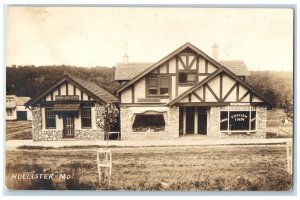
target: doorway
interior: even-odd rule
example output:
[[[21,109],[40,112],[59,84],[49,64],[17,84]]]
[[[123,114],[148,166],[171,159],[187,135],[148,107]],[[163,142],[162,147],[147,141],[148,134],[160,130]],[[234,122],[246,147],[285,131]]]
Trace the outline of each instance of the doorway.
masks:
[[[186,107],[186,134],[194,134],[194,129],[195,131],[194,127],[195,113],[194,107]]]
[[[69,116],[65,116],[64,118],[63,116],[63,134],[64,138],[74,138],[74,117]]]
[[[198,134],[207,135],[207,108],[205,107],[198,107]]]

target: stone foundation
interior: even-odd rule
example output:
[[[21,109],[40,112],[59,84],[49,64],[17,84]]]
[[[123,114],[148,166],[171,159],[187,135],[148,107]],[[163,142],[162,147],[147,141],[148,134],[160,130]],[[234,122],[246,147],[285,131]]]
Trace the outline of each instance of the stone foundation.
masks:
[[[150,130],[145,132],[134,132],[132,128],[132,118],[135,114],[132,108],[133,107],[121,107],[120,110],[121,136],[123,140],[145,140],[166,139],[171,139],[178,138],[179,136],[179,107],[172,107],[167,109],[167,117],[165,129],[164,131],[155,132]],[[148,109],[150,112],[153,108],[149,107]]]

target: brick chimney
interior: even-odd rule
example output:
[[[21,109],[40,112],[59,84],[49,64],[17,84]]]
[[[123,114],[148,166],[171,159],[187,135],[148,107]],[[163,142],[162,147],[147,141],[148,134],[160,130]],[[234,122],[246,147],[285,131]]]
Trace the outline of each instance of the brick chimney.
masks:
[[[218,57],[219,46],[215,43],[214,44],[212,47],[212,58],[217,61],[218,61],[219,58]]]

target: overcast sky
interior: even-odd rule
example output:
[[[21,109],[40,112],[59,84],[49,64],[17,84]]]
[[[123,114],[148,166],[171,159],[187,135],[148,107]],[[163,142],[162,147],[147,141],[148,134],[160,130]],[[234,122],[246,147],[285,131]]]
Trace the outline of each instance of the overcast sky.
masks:
[[[47,8],[29,7],[25,8],[19,7],[9,7],[7,13],[7,58],[7,65],[59,65],[63,64],[88,67],[99,66],[114,66],[118,62],[122,62],[122,57],[125,52],[129,55],[129,62],[156,62],[188,41],[209,55],[211,55],[211,46],[216,42],[219,46],[219,60],[244,60],[249,70],[264,70],[293,71],[293,13],[291,9],[235,9],[183,8],[125,8],[77,7]]]

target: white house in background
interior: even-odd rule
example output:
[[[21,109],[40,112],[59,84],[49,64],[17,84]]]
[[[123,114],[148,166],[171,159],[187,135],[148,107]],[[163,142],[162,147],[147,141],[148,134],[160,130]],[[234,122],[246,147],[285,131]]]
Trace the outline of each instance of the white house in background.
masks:
[[[30,97],[19,97],[15,95],[6,95],[6,120],[32,120],[32,114],[30,109],[25,107],[25,103],[30,100]]]
[[[196,47],[189,43],[187,43],[174,51],[157,62],[152,64],[138,63],[129,63],[127,58],[123,60],[126,62],[118,64],[116,68],[115,80],[121,84],[117,91],[117,94],[119,98],[121,134],[123,139],[165,139],[176,138],[186,134],[199,134],[221,138],[247,138],[260,137],[262,138],[266,136],[266,116],[267,106],[272,104],[259,92],[245,81],[245,78],[249,73],[246,66],[243,61],[219,61],[217,56],[218,48],[215,44],[213,47],[213,59]]]

